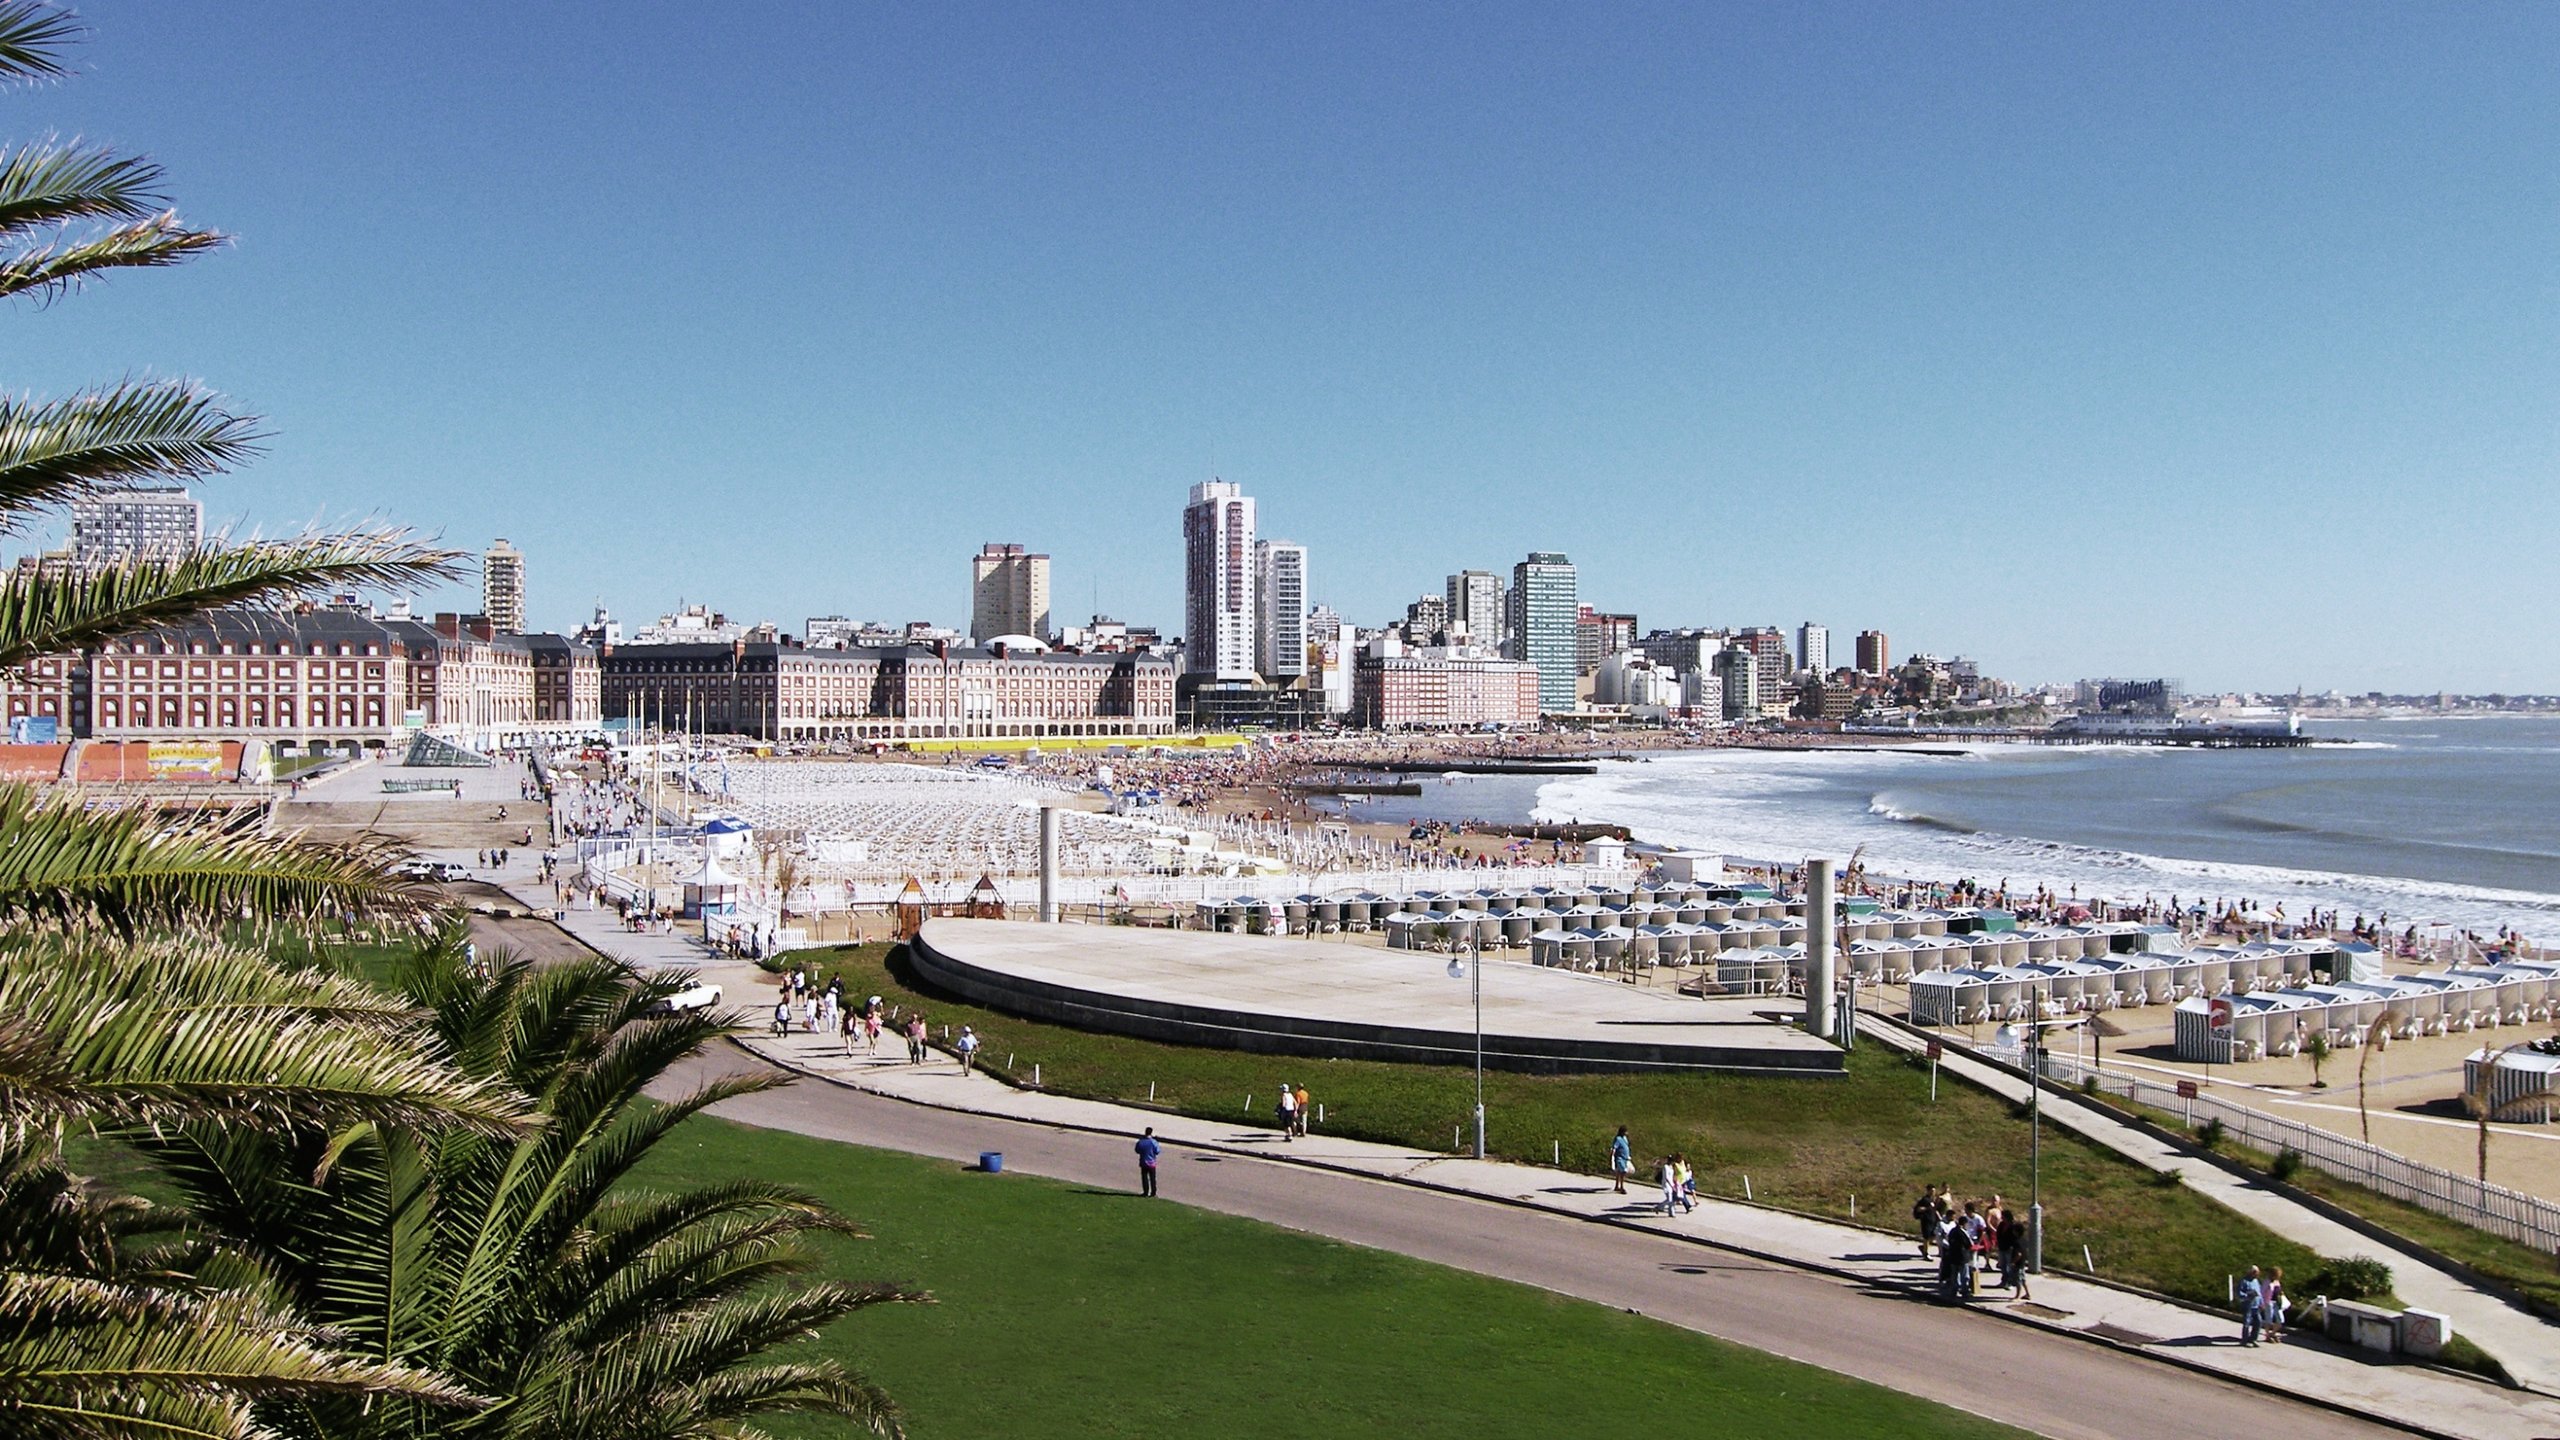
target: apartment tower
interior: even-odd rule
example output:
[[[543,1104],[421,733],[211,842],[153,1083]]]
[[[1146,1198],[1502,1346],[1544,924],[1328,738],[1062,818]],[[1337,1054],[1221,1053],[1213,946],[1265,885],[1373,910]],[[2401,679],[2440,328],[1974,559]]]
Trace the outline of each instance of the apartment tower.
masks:
[[[986,543],[972,561],[971,606],[971,637],[983,642],[1010,635],[1022,635],[1046,641],[1051,631],[1050,556],[1030,553],[1020,544]]]
[[[1284,540],[1257,541],[1255,548],[1257,667],[1264,678],[1279,683],[1308,674],[1307,550],[1303,545]]]
[[[1512,635],[1512,657],[1532,664],[1538,670],[1540,705],[1542,712],[1568,712],[1577,708],[1579,609],[1576,571],[1566,555],[1556,552],[1532,552],[1514,567],[1509,621]]]
[[[1256,622],[1259,613],[1255,567],[1255,502],[1234,483],[1214,480],[1192,486],[1183,519],[1186,554],[1185,583],[1186,668],[1191,672],[1233,679],[1254,679]]]
[[[525,577],[524,556],[504,538],[499,538],[483,555],[482,613],[496,634],[516,635],[525,633]]]

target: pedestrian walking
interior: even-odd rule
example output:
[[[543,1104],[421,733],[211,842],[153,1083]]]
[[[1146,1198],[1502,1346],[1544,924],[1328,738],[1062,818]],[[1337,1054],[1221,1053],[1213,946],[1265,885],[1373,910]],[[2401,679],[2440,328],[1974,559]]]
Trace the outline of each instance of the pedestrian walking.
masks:
[[[959,1055],[961,1072],[965,1077],[974,1069],[974,1057],[981,1045],[972,1027],[964,1025],[956,1046]]]
[[[863,1030],[863,1022],[850,1011],[844,1011],[841,1016],[839,1024],[840,1036],[844,1054],[848,1059],[853,1054],[855,1039]]]
[[[1296,1120],[1296,1134],[1302,1138],[1307,1135],[1310,1116],[1310,1104],[1308,1091],[1301,1083],[1295,1090]]]
[[[1627,1127],[1621,1125],[1611,1143],[1610,1162],[1615,1194],[1625,1195],[1627,1178],[1633,1173],[1632,1149]]]
[[[1667,1155],[1660,1160],[1657,1169],[1657,1179],[1661,1189],[1660,1212],[1667,1218],[1673,1214],[1679,1197],[1678,1169],[1673,1158]]]
[[[790,1024],[790,1003],[787,995],[778,999],[772,1017],[772,1025],[775,1038],[782,1038],[788,1035]]]
[[[1696,1207],[1696,1184],[1693,1170],[1684,1153],[1676,1153],[1673,1158],[1676,1171],[1677,1189],[1676,1193],[1685,1213],[1694,1211]]]
[[[2264,1322],[2264,1288],[2258,1267],[2250,1266],[2238,1287],[2237,1297],[2241,1320],[2241,1343],[2245,1346],[2254,1347],[2259,1345]]]
[[[869,1053],[877,1054],[882,1028],[882,1019],[876,1004],[862,1016],[862,1026],[866,1039],[866,1048]]]
[[[1161,1148],[1151,1127],[1147,1127],[1134,1148],[1139,1163],[1142,1197],[1153,1197],[1157,1196],[1157,1174]]]
[[[2262,1292],[2263,1337],[2267,1343],[2281,1345],[2284,1340],[2286,1314],[2289,1302],[2285,1293],[2282,1267],[2270,1267]]]
[[[1276,1104],[1276,1115],[1284,1142],[1293,1139],[1296,1133],[1296,1104],[1295,1093],[1289,1082],[1282,1082]]]

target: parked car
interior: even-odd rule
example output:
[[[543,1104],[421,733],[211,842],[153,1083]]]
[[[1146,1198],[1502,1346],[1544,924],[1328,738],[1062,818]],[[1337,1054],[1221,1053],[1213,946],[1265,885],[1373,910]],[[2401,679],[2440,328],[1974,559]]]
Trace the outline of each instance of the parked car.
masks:
[[[722,996],[721,988],[715,984],[702,983],[694,985],[661,998],[655,1007],[663,1013],[676,1014],[711,1008],[719,1004]]]
[[[469,867],[454,862],[421,860],[411,860],[394,867],[392,874],[397,878],[449,882],[471,879]]]

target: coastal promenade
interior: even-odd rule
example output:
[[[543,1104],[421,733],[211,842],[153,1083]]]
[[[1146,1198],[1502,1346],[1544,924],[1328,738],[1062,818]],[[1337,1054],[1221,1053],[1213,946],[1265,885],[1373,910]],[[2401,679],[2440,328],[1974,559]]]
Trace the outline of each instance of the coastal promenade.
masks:
[[[2176,1173],[2184,1185],[2273,1231],[2331,1258],[2371,1255],[2392,1267],[2395,1290],[2409,1305],[2449,1315],[2457,1332],[2500,1360],[2518,1382],[2548,1395],[2560,1396],[2560,1329],[2500,1297],[2480,1290],[2404,1246],[2383,1242],[2158,1138],[2103,1111],[2048,1088],[2042,1107],[2043,1120],[2155,1171]],[[2025,1104],[2029,1093],[2024,1077],[1948,1049],[1940,1062],[1947,1072],[2013,1102]],[[1863,1016],[1860,1035],[1904,1050],[1918,1049],[1924,1041],[1872,1016]]]
[[[1323,1136],[1285,1144],[1271,1131],[1015,1089],[942,1058],[911,1067],[890,1050],[846,1056],[839,1044],[816,1036],[736,1037],[757,1058],[843,1088],[842,1096],[755,1097],[720,1111],[737,1119],[966,1158],[969,1142],[1006,1151],[1006,1166],[1096,1183],[1128,1184],[1127,1139],[1148,1125],[1180,1156],[1283,1171],[1260,1186],[1324,1196],[1324,1203],[1220,1198],[1194,1189],[1205,1167],[1180,1164],[1167,1176],[1167,1195],[1597,1299],[2055,1435],[2125,1434],[2131,1415],[2146,1436],[2269,1432],[2355,1434],[2362,1428],[2291,1402],[2274,1408],[2228,1387],[2247,1386],[2421,1434],[2515,1440],[2560,1434],[2560,1398],[2510,1391],[2429,1367],[2368,1363],[2305,1335],[2278,1347],[2240,1348],[2235,1319],[2052,1272],[2036,1279],[2032,1302],[2006,1302],[1993,1291],[1963,1311],[1929,1303],[1934,1271],[1906,1237],[1732,1202],[1701,1200],[1696,1211],[1661,1217],[1642,1186],[1621,1197],[1596,1177]],[[1627,1264],[1617,1239],[1555,1231],[1561,1222],[1581,1222],[1684,1246]],[[1078,1155],[1108,1158],[1109,1179],[1048,1158],[1053,1137],[1095,1137]],[[866,1096],[943,1111],[916,1131]],[[1798,1271],[1798,1284],[1758,1275],[1769,1265]],[[1339,1221],[1336,1206],[1367,1216],[1368,1224]],[[1343,1192],[1335,1178],[1368,1182],[1365,1190]]]
[[[2453,1316],[2457,1327],[2534,1390],[2521,1394],[2425,1367],[2370,1363],[2305,1337],[2281,1347],[2239,1349],[2232,1318],[2052,1272],[2037,1279],[2032,1304],[1979,1301],[1974,1309],[2081,1344],[2101,1343],[2230,1381],[2308,1396],[2420,1433],[2507,1440],[2560,1434],[2560,1387],[2552,1371],[2559,1330],[2428,1265],[2084,1107],[2058,1100],[2045,1106],[2046,1120],[2155,1168],[2176,1169],[2185,1183],[2276,1231],[2329,1255],[2377,1254],[2391,1264],[2404,1299]],[[846,1057],[839,1044],[816,1037],[741,1036],[737,1043],[765,1061],[863,1093],[1001,1122],[1123,1137],[1151,1124],[1167,1142],[1206,1157],[1251,1157],[1543,1212],[1546,1217],[1629,1227],[1827,1276],[1844,1299],[1844,1325],[1908,1325],[1907,1313],[1871,1316],[1864,1304],[1884,1298],[1907,1305],[1928,1292],[1933,1272],[1904,1237],[1733,1202],[1701,1200],[1697,1211],[1666,1219],[1651,1213],[1642,1195],[1616,1196],[1595,1179],[1544,1168],[1317,1136],[1283,1148],[1273,1132],[1012,1088],[985,1076],[966,1077],[944,1056],[923,1067],[900,1064],[890,1051]],[[723,985],[728,1002],[753,1012],[771,981],[753,966],[719,956],[682,926],[674,936],[625,932],[609,910],[566,911],[562,927],[593,947],[648,967],[686,966]],[[2024,1098],[2024,1081],[1990,1066],[1950,1054],[1953,1073],[2010,1098]],[[501,881],[530,909],[552,906],[530,857],[518,857]],[[1692,1326],[1758,1346],[1748,1325]],[[1933,1393],[1904,1379],[1868,1376],[1914,1393]],[[2048,1433],[2071,1433],[2032,1419],[2009,1417]],[[1869,1021],[1870,1039],[1892,1042]]]

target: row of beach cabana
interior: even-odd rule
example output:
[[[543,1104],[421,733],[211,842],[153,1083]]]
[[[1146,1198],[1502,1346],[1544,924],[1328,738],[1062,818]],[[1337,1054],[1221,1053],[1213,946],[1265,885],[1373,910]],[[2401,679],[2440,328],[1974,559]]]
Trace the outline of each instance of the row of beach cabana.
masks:
[[[2259,942],[2237,948],[2125,955],[2057,956],[2027,963],[1920,970],[1910,976],[1912,1020],[1923,1025],[1977,1024],[2252,993],[2310,983],[2316,974],[2333,973],[2344,963],[2334,945],[2306,942]]]
[[[2178,1059],[2206,1063],[2233,1063],[2298,1054],[2316,1033],[2336,1049],[2359,1046],[2379,1022],[2397,1039],[2547,1022],[2560,1012],[2560,963],[2513,962],[2493,967],[2459,968],[2436,974],[2317,984],[2181,1002],[2174,1016],[2173,1047]]]
[[[1510,941],[1488,935],[1475,938],[1480,945],[1525,944],[1530,928],[1551,928],[1553,918],[1577,925],[1607,913],[1621,923],[1699,924],[1776,923],[1791,917],[1802,927],[1801,909],[1769,896],[1694,887],[1665,888],[1540,886],[1451,892],[1425,890],[1399,895],[1360,891],[1282,897],[1243,895],[1201,900],[1195,906],[1194,927],[1218,932],[1305,935],[1372,932],[1389,929],[1388,920],[1401,915],[1430,915],[1447,924],[1519,920],[1523,927],[1504,927],[1501,934],[1521,937]]]

